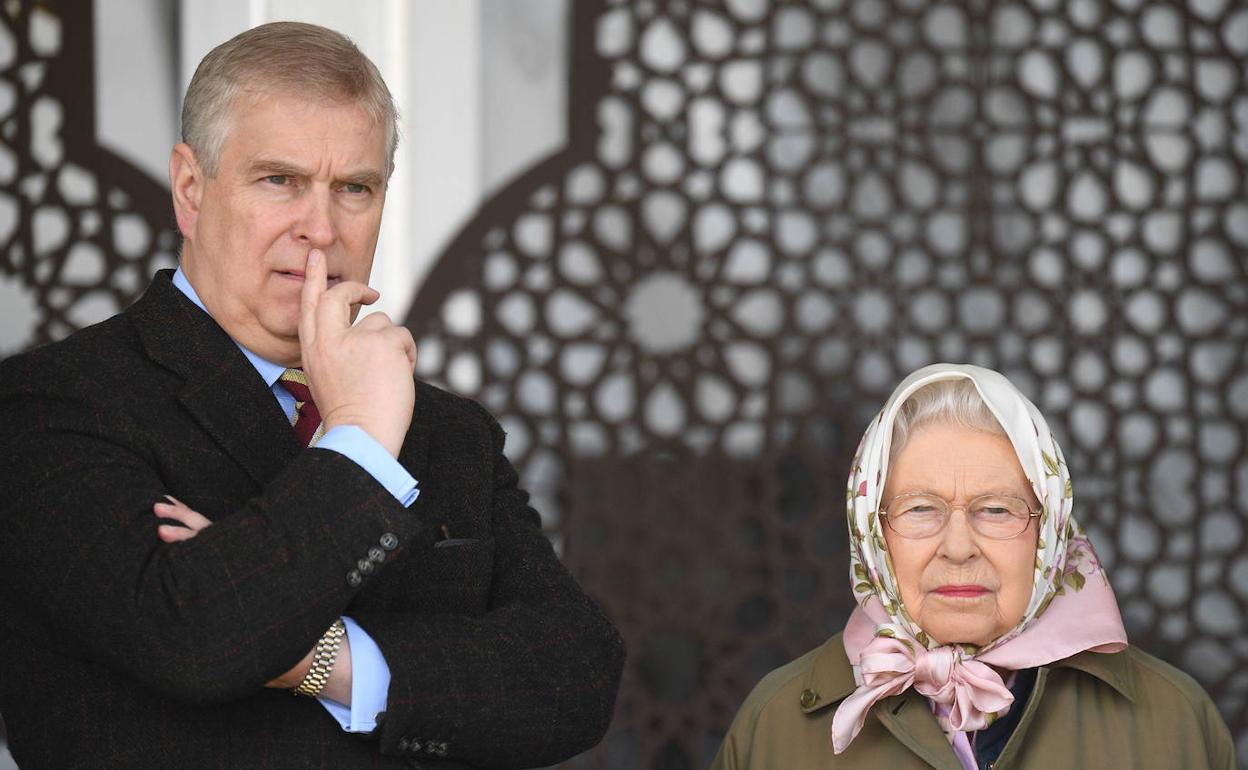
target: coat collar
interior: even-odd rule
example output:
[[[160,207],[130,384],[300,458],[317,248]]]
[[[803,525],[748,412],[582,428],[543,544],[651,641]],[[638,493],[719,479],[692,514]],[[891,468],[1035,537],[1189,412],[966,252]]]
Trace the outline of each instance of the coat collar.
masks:
[[[923,696],[910,687],[903,693],[880,700],[873,709],[875,715],[890,733],[931,766],[951,770],[962,770],[948,743]],[[836,634],[816,651],[812,664],[806,672],[798,704],[804,714],[810,715],[838,704],[852,693],[857,687],[844,646],[842,634]],[[1027,704],[1020,730],[1024,730],[1030,721],[1029,715],[1038,709],[1048,671],[1052,668],[1071,668],[1100,679],[1129,700],[1136,701],[1136,684],[1129,657],[1129,649],[1114,653],[1099,653],[1086,651],[1042,667],[1032,696]]]
[[[808,714],[838,703],[852,693],[857,687],[844,647],[842,634],[836,634],[817,650],[813,663],[807,672],[802,692],[809,692],[800,705],[803,712]],[[1069,668],[1081,671],[1103,681],[1129,700],[1136,701],[1137,688],[1128,650],[1115,653],[1082,652],[1068,658],[1048,664],[1048,668]]]
[[[1133,666],[1130,659],[1131,653],[1129,648],[1115,653],[1099,653],[1092,651],[1085,651],[1060,661],[1048,665],[1053,668],[1072,668],[1088,674],[1106,683],[1131,702],[1137,702],[1137,684]]]
[[[184,381],[178,396],[180,403],[212,438],[262,486],[290,462],[300,449],[284,413],[259,374],[224,330],[171,283],[172,270],[162,270],[155,276],[146,293],[127,311],[150,360],[179,376]]]
[[[943,770],[961,770],[961,766],[933,716],[924,697],[911,688],[902,693],[880,700],[873,709],[874,714],[892,735],[931,766]],[[846,653],[842,634],[836,634],[817,651],[813,664],[807,672],[799,703],[803,713],[810,714],[837,704],[857,688]]]
[[[842,634],[837,634],[824,643],[817,651],[813,664],[807,672],[802,691],[802,699],[800,705],[803,713],[809,714],[837,703],[850,695],[856,688],[853,672],[845,653]]]
[[[172,284],[173,270],[159,270],[144,295],[126,313],[131,317],[149,359],[178,375],[184,382],[178,398],[184,407],[211,436],[261,486],[276,476],[301,450],[288,421],[272,393],[255,368],[228,334],[205,312]],[[419,480],[426,462],[427,438],[425,430],[411,430],[400,452],[400,462]],[[418,397],[412,423],[421,420],[422,400]]]

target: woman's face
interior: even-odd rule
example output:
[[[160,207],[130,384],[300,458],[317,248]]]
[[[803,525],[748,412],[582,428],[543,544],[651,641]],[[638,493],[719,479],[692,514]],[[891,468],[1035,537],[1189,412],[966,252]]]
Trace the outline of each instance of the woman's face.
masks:
[[[953,506],[948,525],[937,535],[921,540],[902,538],[885,525],[884,534],[906,610],[919,626],[941,644],[968,643],[983,646],[1020,623],[1030,599],[1038,530],[1034,517],[1020,536],[1006,540],[989,539],[972,530],[964,506],[973,499],[984,494],[1007,494],[1025,499],[1033,510],[1039,506],[1007,437],[945,424],[933,424],[917,429],[891,464],[883,498],[885,505],[897,495],[914,492],[936,493]]]

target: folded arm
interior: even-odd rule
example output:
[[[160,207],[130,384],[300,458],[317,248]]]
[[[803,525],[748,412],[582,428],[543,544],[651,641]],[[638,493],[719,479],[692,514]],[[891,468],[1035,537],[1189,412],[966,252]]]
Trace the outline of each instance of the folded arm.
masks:
[[[151,506],[172,490],[158,471],[162,464],[149,435],[119,408],[102,409],[83,398],[72,373],[65,372],[47,392],[29,393],[21,372],[8,372],[0,392],[0,478],[6,486],[0,508],[8,532],[0,541],[0,604],[18,626],[38,628],[63,653],[96,661],[127,674],[168,697],[197,704],[228,701],[251,693],[297,664],[357,592],[344,579],[358,558],[389,532],[404,546],[421,531],[418,523],[391,495],[353,462],[332,451],[303,451],[246,503],[217,517],[217,523],[189,542],[165,543],[158,539]]]
[[[489,609],[481,614],[416,614],[355,609],[352,614],[385,653],[392,675],[386,714],[378,730],[383,753],[447,756],[477,767],[546,766],[586,750],[600,741],[612,716],[625,654],[618,632],[562,565],[540,527],[540,519],[517,484],[516,472],[502,454],[503,432],[482,408],[481,416],[488,425],[494,460],[490,514],[492,542],[482,541],[438,550],[463,553],[462,560],[485,557],[480,550],[493,550],[493,576]]]

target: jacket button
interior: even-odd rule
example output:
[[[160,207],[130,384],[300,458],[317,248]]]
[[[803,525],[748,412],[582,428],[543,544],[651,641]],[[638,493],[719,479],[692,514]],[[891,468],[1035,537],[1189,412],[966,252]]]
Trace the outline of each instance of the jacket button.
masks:
[[[409,748],[409,741],[405,736],[399,739],[397,744],[397,748],[402,752],[407,752]]]
[[[369,575],[375,570],[375,563],[365,558],[362,558],[357,561],[357,567],[359,572],[364,575]]]
[[[382,563],[385,559],[385,551],[381,548],[377,546],[373,546],[368,551],[367,555],[369,560],[376,563]]]
[[[382,535],[379,540],[379,543],[385,551],[392,551],[396,549],[399,543],[399,538],[394,533],[388,532]]]
[[[819,696],[816,692],[810,689],[804,689],[800,695],[800,705],[804,708],[810,708],[818,702]]]
[[[363,578],[359,571],[353,569],[347,574],[346,579],[348,585],[352,588],[357,588],[362,584]]]

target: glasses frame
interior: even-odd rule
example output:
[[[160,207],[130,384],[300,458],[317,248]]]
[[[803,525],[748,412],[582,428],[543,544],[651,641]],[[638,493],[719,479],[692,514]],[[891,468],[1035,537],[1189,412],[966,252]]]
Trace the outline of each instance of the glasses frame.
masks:
[[[978,535],[993,540],[1001,541],[1014,539],[1025,533],[1030,526],[1031,520],[1041,515],[1044,509],[1032,510],[1025,499],[1016,495],[996,494],[992,493],[976,496],[965,504],[956,505],[939,495],[927,492],[910,492],[896,495],[888,501],[887,505],[880,508],[879,514],[891,530],[900,537],[910,540],[923,540],[938,536],[947,528],[954,510],[962,509],[967,518],[968,527]],[[1023,503],[1029,513],[1025,526],[1016,534],[1003,537],[983,533],[975,526],[975,522],[968,512],[973,503],[985,497],[1002,497],[1016,499]],[[918,537],[904,534],[893,526],[890,514],[887,509],[891,507],[899,500],[913,497],[926,497],[939,499],[945,506],[945,514],[940,528],[931,534]]]

